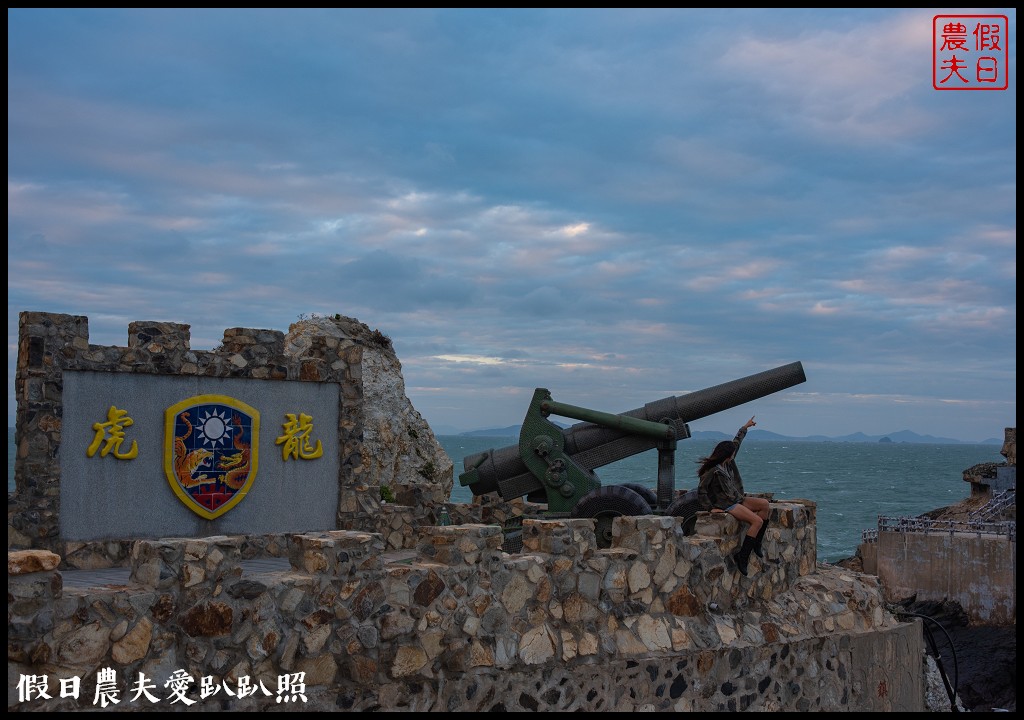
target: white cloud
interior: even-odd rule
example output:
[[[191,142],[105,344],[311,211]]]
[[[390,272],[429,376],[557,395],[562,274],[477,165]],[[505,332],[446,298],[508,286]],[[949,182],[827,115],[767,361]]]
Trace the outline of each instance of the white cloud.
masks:
[[[482,365],[503,365],[508,362],[502,358],[473,355],[466,355],[447,354],[434,356],[438,359],[446,362],[461,363],[468,363]]]
[[[94,332],[121,343],[131,319],[168,319],[193,325],[194,347],[218,343],[225,327],[286,327],[301,314],[341,312],[391,336],[418,409],[431,421],[438,412],[472,428],[473,418],[511,413],[493,425],[517,422],[537,384],[594,408],[637,407],[675,386],[705,387],[795,358],[807,358],[810,379],[829,401],[787,416],[788,393],[772,426],[842,424],[855,394],[858,424],[908,408],[906,427],[948,436],[992,436],[996,430],[961,431],[1007,413],[1015,388],[1015,172],[1015,109],[1013,92],[939,97],[930,87],[930,10],[630,9],[501,11],[256,13],[240,34],[230,14],[109,12],[84,35],[77,23],[36,25],[29,10],[9,17],[9,347],[16,346],[18,309],[87,314]],[[905,403],[894,396],[961,400],[973,419],[942,410],[945,404]],[[171,63],[153,48],[188,48]]]
[[[923,10],[898,10],[885,19],[845,24],[842,29],[805,27],[767,37],[746,31],[720,55],[717,64],[749,82],[752,105],[770,97],[769,103],[784,103],[789,110],[778,109],[793,123],[822,134],[834,142],[889,142],[921,132],[933,119],[915,103],[905,101],[906,94],[918,87],[931,85],[932,12]]]
[[[564,226],[558,229],[560,233],[568,237],[575,237],[585,233],[589,230],[590,224],[581,222],[571,225]]]

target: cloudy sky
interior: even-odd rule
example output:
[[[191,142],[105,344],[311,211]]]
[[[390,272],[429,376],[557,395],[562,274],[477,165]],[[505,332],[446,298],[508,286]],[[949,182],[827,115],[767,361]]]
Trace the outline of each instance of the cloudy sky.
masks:
[[[193,349],[212,350],[231,327],[286,329],[302,315],[339,313],[358,319],[392,338],[413,404],[440,434],[520,423],[536,386],[563,402],[616,413],[800,360],[808,382],[762,400],[691,423],[691,429],[731,432],[754,413],[761,429],[789,435],[913,432],[967,440],[997,438],[1016,421],[1016,29],[1014,8],[969,11],[1009,16],[1009,90],[940,92],[932,88],[932,16],[951,10],[8,10],[8,408],[13,425],[18,312],[28,310],[86,315],[93,344],[126,345],[128,322],[150,320],[190,323]]]

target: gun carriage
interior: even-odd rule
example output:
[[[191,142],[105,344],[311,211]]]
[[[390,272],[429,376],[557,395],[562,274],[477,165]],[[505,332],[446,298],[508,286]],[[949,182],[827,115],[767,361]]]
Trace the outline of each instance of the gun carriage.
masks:
[[[546,388],[536,388],[522,426],[518,444],[465,457],[459,482],[476,496],[497,492],[504,501],[525,496],[530,502],[547,503],[547,517],[595,518],[599,546],[610,546],[612,521],[616,516],[660,514],[684,518],[683,531],[692,535],[699,506],[696,490],[675,492],[675,452],[678,440],[690,438],[688,423],[806,382],[802,364],[797,362],[679,396],[670,396],[618,415],[556,402]],[[602,486],[595,469],[656,448],[658,459],[656,491],[636,482]],[[564,429],[548,419],[551,415],[583,421]]]

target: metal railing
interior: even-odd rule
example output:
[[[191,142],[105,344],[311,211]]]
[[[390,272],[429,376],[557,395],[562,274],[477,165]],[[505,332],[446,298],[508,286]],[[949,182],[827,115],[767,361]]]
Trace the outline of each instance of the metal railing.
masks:
[[[1004,514],[1011,506],[1015,506],[1015,487],[1001,492],[990,499],[986,504],[970,514],[966,521],[937,520],[919,517],[894,517],[878,516],[878,528],[862,530],[862,543],[877,543],[879,531],[896,532],[945,532],[951,534],[974,534],[1005,535],[1015,541],[1015,520],[1007,521],[994,520]]]
[[[1011,541],[1015,541],[1016,535],[1016,521],[1000,522],[921,520],[916,518],[892,518],[879,516],[879,529],[870,529],[862,531],[862,543],[868,544],[878,542],[879,531],[910,533],[914,532],[925,533],[947,533],[951,535],[972,535],[979,537],[984,535],[997,536],[1005,536]]]
[[[973,516],[980,520],[991,520],[995,517],[1003,515],[1008,508],[1015,505],[1015,488],[1009,488],[997,494],[985,505],[976,511]]]

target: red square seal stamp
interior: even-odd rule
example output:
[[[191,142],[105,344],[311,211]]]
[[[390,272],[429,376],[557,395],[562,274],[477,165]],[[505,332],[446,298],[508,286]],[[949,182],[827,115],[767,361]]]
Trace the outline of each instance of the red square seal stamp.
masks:
[[[937,90],[1004,90],[1008,88],[1009,55],[1008,18],[1004,15],[936,15],[933,19],[933,87]]]

